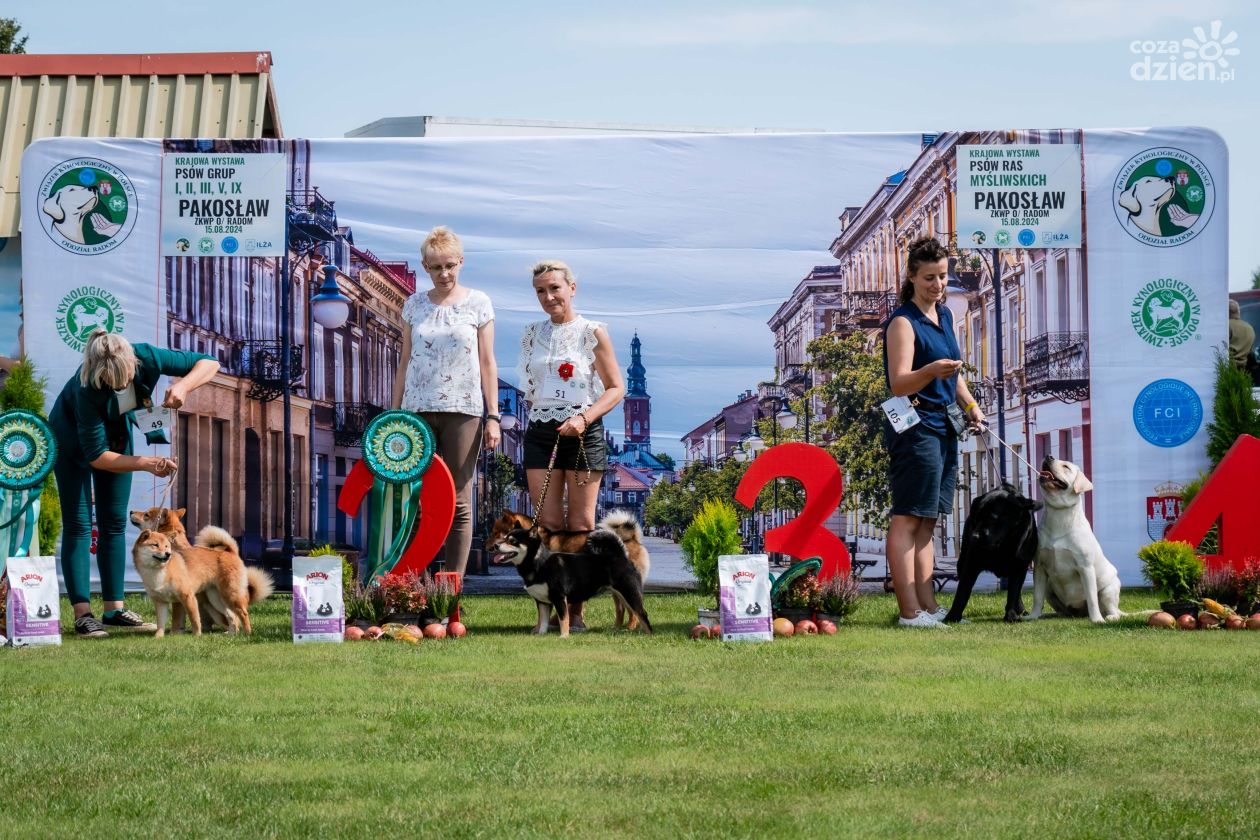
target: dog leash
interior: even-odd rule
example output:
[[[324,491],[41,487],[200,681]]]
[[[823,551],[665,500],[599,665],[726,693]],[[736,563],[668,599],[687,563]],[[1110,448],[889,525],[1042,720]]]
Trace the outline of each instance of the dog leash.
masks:
[[[560,441],[560,436],[558,433],[549,458],[549,462],[538,501],[535,507],[536,516],[534,524],[530,530],[531,536],[537,536],[542,517],[542,512],[557,458]],[[579,485],[586,485],[591,480],[592,471],[586,458],[583,443],[579,435],[578,448],[577,469],[582,469],[581,465],[585,463],[586,478],[577,480]]]

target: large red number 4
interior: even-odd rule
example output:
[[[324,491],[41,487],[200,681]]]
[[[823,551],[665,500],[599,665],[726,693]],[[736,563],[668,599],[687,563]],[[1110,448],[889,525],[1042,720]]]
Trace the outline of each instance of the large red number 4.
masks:
[[[826,580],[837,574],[850,574],[850,556],[842,540],[835,534],[825,528],[824,524],[842,500],[843,478],[841,469],[832,456],[820,447],[798,441],[774,446],[762,453],[751,465],[740,482],[735,495],[736,500],[746,507],[752,508],[761,489],[774,478],[794,478],[802,484],[805,494],[804,508],[793,521],[767,531],[764,536],[766,550],[787,554],[800,560],[816,557],[822,558],[819,580]]]
[[[1260,472],[1260,439],[1243,434],[1235,442],[1178,519],[1165,535],[1166,540],[1185,541],[1197,547],[1213,524],[1220,523],[1218,538],[1219,554],[1204,556],[1210,568],[1227,565],[1240,570],[1246,558],[1260,556],[1260,496],[1255,485]]]

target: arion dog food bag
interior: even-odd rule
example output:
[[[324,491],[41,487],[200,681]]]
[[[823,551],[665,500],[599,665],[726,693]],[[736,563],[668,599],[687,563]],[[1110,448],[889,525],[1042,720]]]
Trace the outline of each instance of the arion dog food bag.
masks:
[[[319,642],[343,642],[345,627],[345,611],[342,593],[342,558],[336,554],[312,557],[294,557],[293,562],[292,597],[292,628],[294,643]]]
[[[772,641],[771,584],[768,555],[757,555],[722,555],[718,562],[719,604],[723,641]]]
[[[14,646],[61,645],[59,589],[55,557],[12,557],[7,560],[9,590],[6,600],[5,634]]]

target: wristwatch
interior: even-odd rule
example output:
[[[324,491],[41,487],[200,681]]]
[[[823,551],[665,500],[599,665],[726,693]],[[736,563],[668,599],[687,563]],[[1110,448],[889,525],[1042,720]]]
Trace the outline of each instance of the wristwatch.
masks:
[[[497,414],[489,414],[484,418],[488,421],[492,420],[496,422],[501,424],[501,416]]]

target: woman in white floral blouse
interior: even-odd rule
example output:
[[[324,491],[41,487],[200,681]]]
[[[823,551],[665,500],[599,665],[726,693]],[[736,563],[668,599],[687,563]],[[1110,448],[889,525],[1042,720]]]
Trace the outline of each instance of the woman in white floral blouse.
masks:
[[[553,447],[560,441],[553,475],[541,510],[535,513],[544,527],[553,530],[588,531],[594,529],[599,487],[607,462],[602,417],[619,404],[626,390],[605,324],[585,319],[575,312],[573,302],[578,287],[571,269],[563,262],[548,259],[533,267],[533,287],[540,305],[549,318],[528,325],[522,337],[518,370],[521,386],[529,405],[529,422],[524,439],[524,462],[530,495],[537,505]],[[572,630],[585,629],[580,607],[574,610]]]
[[[493,352],[493,307],[487,294],[465,287],[458,281],[464,260],[461,240],[447,227],[435,227],[421,245],[422,263],[432,282],[432,289],[418,290],[404,304],[401,315],[410,328],[403,331],[401,363],[392,389],[394,405],[421,415],[434,430],[438,453],[452,472],[457,494],[454,522],[444,547],[445,569],[463,574],[466,567],[472,536],[471,489],[481,443],[494,450],[500,439],[497,393],[498,374]]]

